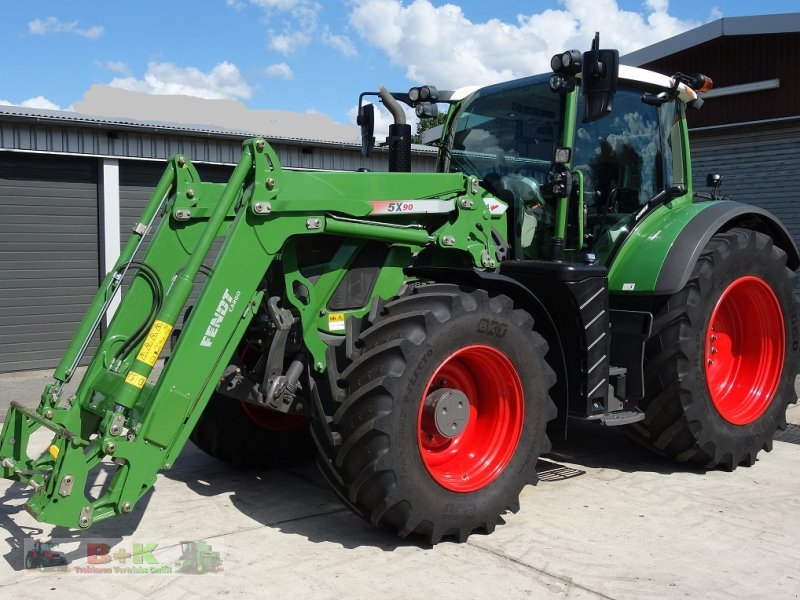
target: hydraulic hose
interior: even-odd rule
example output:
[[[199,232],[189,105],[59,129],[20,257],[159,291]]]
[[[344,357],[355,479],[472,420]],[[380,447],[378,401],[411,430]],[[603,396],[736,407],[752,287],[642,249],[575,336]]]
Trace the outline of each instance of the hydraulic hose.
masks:
[[[112,363],[121,362],[130,352],[134,348],[140,343],[153,323],[157,314],[161,307],[164,295],[163,291],[163,287],[159,278],[155,271],[144,263],[131,261],[130,265],[137,267],[138,270],[134,276],[141,276],[149,285],[153,294],[153,300],[148,314],[145,320],[120,347],[113,356]]]

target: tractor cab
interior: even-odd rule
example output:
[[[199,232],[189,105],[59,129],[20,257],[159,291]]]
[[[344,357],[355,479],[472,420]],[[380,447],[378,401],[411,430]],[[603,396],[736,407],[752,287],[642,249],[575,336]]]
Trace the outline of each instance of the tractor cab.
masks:
[[[624,239],[658,197],[686,194],[689,186],[680,123],[682,102],[653,103],[646,100],[672,88],[671,78],[621,65],[613,99],[603,116],[587,119],[587,94],[558,92],[549,73],[485,87],[464,99],[454,112],[443,137],[438,169],[445,172],[460,172],[478,177],[486,191],[510,205],[509,240],[514,240],[513,259],[553,259],[551,239],[561,237],[566,260],[580,261],[590,254],[607,266]],[[556,182],[559,172],[570,172],[570,190],[560,190]],[[566,162],[555,160],[558,149],[569,157]],[[575,77],[575,91],[581,92],[582,77]],[[563,198],[562,214],[559,219],[559,200]]]

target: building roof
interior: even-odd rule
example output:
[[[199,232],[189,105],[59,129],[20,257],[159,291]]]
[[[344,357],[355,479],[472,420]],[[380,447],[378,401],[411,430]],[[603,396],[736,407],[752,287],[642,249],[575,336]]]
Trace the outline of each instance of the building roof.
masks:
[[[630,53],[620,58],[622,63],[634,66],[643,65],[724,36],[756,35],[800,32],[800,13],[784,13],[786,14],[762,15],[743,17],[728,17],[719,19],[665,40]]]
[[[87,127],[94,127],[111,130],[129,130],[150,133],[160,133],[164,135],[193,135],[203,137],[240,140],[248,137],[261,136],[270,141],[299,145],[347,147],[358,148],[361,144],[357,141],[325,140],[294,136],[271,135],[244,129],[230,129],[214,125],[181,123],[165,121],[99,116],[72,111],[31,108],[0,104],[0,120],[16,120],[54,125],[65,124]],[[434,153],[438,150],[430,146],[413,144],[411,149],[422,154]]]
[[[190,125],[179,123],[96,116],[72,111],[43,109],[0,104],[0,114],[9,117],[16,117],[50,123],[61,122],[69,122],[77,125],[90,126],[94,125],[105,128],[130,128],[139,130],[146,129],[150,131],[159,130],[166,132],[189,132],[193,133],[217,135],[225,137],[237,137],[258,135],[251,131],[229,129],[208,125]]]

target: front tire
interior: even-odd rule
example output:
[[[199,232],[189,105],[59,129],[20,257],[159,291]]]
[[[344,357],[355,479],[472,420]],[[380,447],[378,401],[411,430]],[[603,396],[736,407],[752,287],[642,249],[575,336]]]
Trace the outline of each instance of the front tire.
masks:
[[[630,427],[629,431],[634,440],[662,454],[683,462],[693,462],[707,468],[720,467],[734,470],[739,464],[752,465],[760,449],[770,451],[775,431],[786,427],[785,413],[788,404],[795,401],[794,381],[800,361],[798,350],[797,305],[794,295],[794,275],[786,266],[787,254],[774,245],[770,237],[755,231],[737,228],[712,237],[700,257],[686,286],[671,297],[655,316],[653,334],[646,346],[646,396],[642,405],[646,414],[645,420]]]
[[[344,399],[333,418],[332,426],[341,436],[341,443],[331,463],[338,476],[337,490],[352,507],[375,525],[390,527],[402,537],[417,533],[435,544],[445,535],[463,541],[476,529],[492,532],[502,512],[519,510],[518,497],[524,485],[537,483],[535,464],[540,454],[551,449],[544,427],[555,415],[555,407],[547,394],[556,377],[544,359],[548,345],[533,329],[533,319],[504,296],[490,296],[484,291],[437,284],[412,288],[412,292],[386,304],[379,316],[360,333],[352,362],[341,375],[345,383]]]

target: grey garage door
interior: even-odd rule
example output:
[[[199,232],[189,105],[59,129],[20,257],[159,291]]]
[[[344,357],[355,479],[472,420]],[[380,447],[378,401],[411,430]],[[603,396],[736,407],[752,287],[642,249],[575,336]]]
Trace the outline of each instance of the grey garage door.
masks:
[[[165,162],[153,163],[138,161],[120,161],[119,177],[120,181],[120,212],[121,244],[125,244],[131,234],[133,226],[139,222],[139,218],[144,207],[148,201],[166,166]],[[226,182],[233,170],[233,166],[195,164],[202,180],[210,182]],[[222,240],[218,240],[212,247],[210,255],[205,261],[208,266],[212,265],[213,261],[222,245]],[[193,306],[203,282],[201,276],[186,306]],[[142,259],[152,236],[148,236],[136,259]],[[130,280],[131,276],[129,273],[122,285],[125,286]],[[163,354],[168,355],[170,349],[168,345]],[[177,327],[181,327],[182,321],[178,321]],[[154,228],[159,222],[155,221]]]
[[[47,155],[0,153],[0,372],[54,367],[59,361],[96,291],[99,283],[97,160]]]
[[[797,192],[797,177],[800,172],[800,124],[796,122],[776,123],[754,126],[746,126],[690,132],[692,148],[693,180],[695,191],[706,191],[705,178],[708,173],[718,173],[723,175],[722,194],[731,195],[733,200],[757,205],[770,211],[782,221],[794,238],[796,244],[800,244],[800,207]]]
[[[166,161],[154,163],[139,161],[120,161],[119,177],[120,181],[120,212],[121,242],[123,246],[130,235],[133,226],[137,223],[142,210],[149,199],[166,166]],[[212,182],[226,182],[233,170],[234,166],[195,164],[202,180]]]
[[[166,162],[151,163],[138,161],[120,161],[120,214],[121,242],[123,247],[131,233],[132,227],[138,222],[140,214],[150,197],[166,166]],[[211,182],[226,182],[233,170],[233,166],[207,165],[195,165],[202,179]]]

